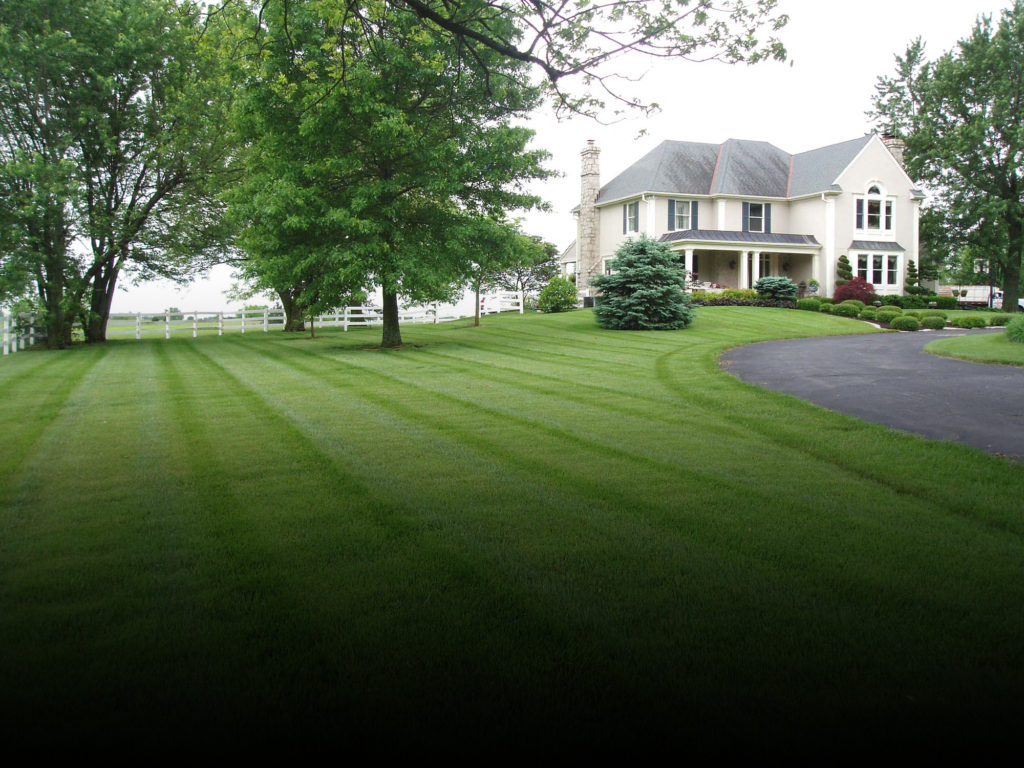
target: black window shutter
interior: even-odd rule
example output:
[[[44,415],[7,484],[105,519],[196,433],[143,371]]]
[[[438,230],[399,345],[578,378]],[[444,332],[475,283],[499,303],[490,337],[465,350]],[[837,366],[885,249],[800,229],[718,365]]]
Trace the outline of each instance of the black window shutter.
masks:
[[[747,202],[742,202],[742,231],[747,232],[749,231],[749,224],[750,204]]]
[[[764,233],[771,233],[771,203],[764,204]]]
[[[627,234],[628,216],[628,204],[624,204],[622,209],[623,213],[623,234]]]
[[[698,222],[698,201],[691,201],[691,206],[690,229],[695,230],[699,229]]]
[[[675,230],[676,218],[676,201],[671,198],[668,202],[668,230],[671,231]]]

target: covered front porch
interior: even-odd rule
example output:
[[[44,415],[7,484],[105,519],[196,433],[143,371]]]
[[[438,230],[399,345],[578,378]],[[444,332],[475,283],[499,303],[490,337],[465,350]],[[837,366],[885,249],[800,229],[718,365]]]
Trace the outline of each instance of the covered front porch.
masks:
[[[799,284],[802,280],[808,283],[819,274],[819,262],[821,247],[812,235],[769,234],[720,231],[690,230],[670,233],[660,238],[677,253],[687,273],[690,286],[697,288],[717,287],[751,289],[762,276],[785,276]]]

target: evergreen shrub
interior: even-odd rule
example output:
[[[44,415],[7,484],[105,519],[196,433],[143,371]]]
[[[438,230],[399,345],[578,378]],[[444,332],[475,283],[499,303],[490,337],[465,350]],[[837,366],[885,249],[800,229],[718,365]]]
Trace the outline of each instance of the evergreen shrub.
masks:
[[[757,294],[764,298],[779,300],[792,300],[796,299],[798,288],[796,284],[790,279],[786,277],[776,276],[767,276],[759,279],[755,284],[754,288]]]
[[[689,294],[685,293],[685,273],[668,246],[644,235],[635,240],[628,240],[620,246],[609,266],[612,272],[593,279],[590,283],[601,291],[602,299],[595,308],[596,321],[604,328],[615,330],[671,330],[684,328],[693,321],[695,314]]]
[[[944,318],[930,315],[922,317],[921,322],[921,327],[933,330],[940,330],[945,328],[946,322]]]
[[[937,309],[953,310],[958,309],[959,304],[957,298],[952,296],[936,296],[931,299],[936,305]]]
[[[818,299],[812,298],[803,298],[796,301],[797,309],[803,310],[816,311],[820,310],[821,303]]]
[[[867,306],[860,310],[859,315],[861,319],[866,320],[876,320],[876,309],[872,306]]]
[[[859,315],[860,311],[856,305],[843,303],[832,306],[832,314],[844,317],[856,317]]]
[[[892,329],[900,331],[916,331],[920,329],[920,324],[917,318],[904,316],[897,316],[892,319],[889,324]]]
[[[994,314],[989,318],[988,325],[991,326],[1005,326],[1013,317],[1013,315],[1006,313],[997,313],[999,314]]]

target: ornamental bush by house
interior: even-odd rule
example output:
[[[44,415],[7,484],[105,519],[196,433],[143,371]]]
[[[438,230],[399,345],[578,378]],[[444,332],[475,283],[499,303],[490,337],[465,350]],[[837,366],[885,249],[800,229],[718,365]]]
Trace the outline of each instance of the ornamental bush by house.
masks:
[[[860,310],[859,318],[863,320],[870,320],[872,321],[876,319],[876,308],[872,306],[866,306]]]
[[[798,287],[790,278],[779,276],[767,276],[761,278],[755,283],[754,288],[758,295],[764,298],[776,300],[793,300],[797,297]]]
[[[541,291],[538,300],[538,308],[543,312],[548,313],[569,311],[576,308],[578,301],[576,288],[573,282],[563,277],[553,277]]]
[[[846,254],[842,254],[839,258],[837,264],[837,272],[838,278],[836,281],[836,286],[841,286],[848,283],[853,277],[852,266]]]
[[[611,273],[593,279],[590,283],[601,291],[601,299],[595,309],[596,320],[603,328],[617,330],[672,330],[685,328],[694,319],[695,311],[691,304],[689,295],[685,293],[685,272],[666,245],[644,235],[635,240],[628,240],[619,247],[614,258],[608,265]]]
[[[998,313],[992,315],[989,319],[989,326],[1005,326],[1013,317],[1013,315],[1006,313]]]
[[[811,311],[819,311],[822,302],[815,298],[803,298],[796,301],[797,309]]]
[[[839,316],[854,318],[858,317],[860,311],[857,306],[852,304],[841,303],[832,306],[832,314]]]
[[[1024,315],[1015,317],[1007,323],[1005,330],[1007,336],[1011,342],[1020,343],[1024,344]]]
[[[873,304],[877,299],[874,289],[872,284],[860,277],[856,277],[843,284],[837,286],[833,296],[834,301],[839,302],[852,299],[857,300],[865,304]]]
[[[922,327],[932,330],[940,330],[945,328],[946,322],[944,318],[930,315],[922,317],[921,322]]]

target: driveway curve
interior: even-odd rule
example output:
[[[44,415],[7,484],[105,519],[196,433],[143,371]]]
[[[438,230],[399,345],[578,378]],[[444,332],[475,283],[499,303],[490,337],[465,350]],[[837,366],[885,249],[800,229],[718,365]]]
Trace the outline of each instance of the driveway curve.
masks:
[[[1024,368],[974,363],[935,356],[922,351],[925,344],[937,339],[966,334],[1000,331],[940,331],[925,333],[896,333],[786,340],[758,343],[729,350],[719,358],[721,367],[746,382],[775,391],[790,394],[840,412],[883,425],[940,440],[958,441],[1024,463]]]

